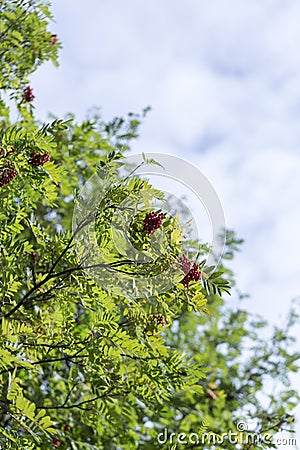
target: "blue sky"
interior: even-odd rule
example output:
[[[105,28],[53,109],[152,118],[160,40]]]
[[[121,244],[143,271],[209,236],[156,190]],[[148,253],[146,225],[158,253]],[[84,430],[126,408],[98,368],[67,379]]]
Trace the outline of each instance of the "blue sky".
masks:
[[[241,290],[252,296],[243,302],[250,311],[261,313],[273,322],[281,323],[290,299],[300,295],[300,279],[298,255],[300,248],[300,31],[299,23],[300,3],[295,0],[253,0],[249,2],[238,0],[216,1],[192,0],[182,1],[172,0],[144,2],[137,0],[86,1],[54,0],[52,10],[57,21],[53,26],[64,46],[60,56],[60,66],[58,70],[49,64],[39,70],[32,78],[38,114],[44,119],[49,110],[60,116],[73,111],[82,119],[91,106],[100,106],[105,120],[152,105],[152,109],[143,126],[140,140],[133,146],[136,152],[162,152],[184,157],[200,168],[211,181],[219,195],[225,211],[227,227],[234,229],[247,242],[233,264]]]

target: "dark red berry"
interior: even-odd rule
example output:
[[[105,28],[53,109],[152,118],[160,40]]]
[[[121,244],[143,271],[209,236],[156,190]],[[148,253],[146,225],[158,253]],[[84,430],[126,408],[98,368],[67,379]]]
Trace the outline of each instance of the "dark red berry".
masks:
[[[0,187],[2,187],[10,182],[17,174],[17,173],[11,165],[11,164],[9,161],[6,165],[6,166],[4,169],[0,170]]]
[[[188,287],[190,282],[193,281],[197,281],[201,279],[201,272],[199,269],[199,265],[196,263],[191,263],[186,256],[185,256],[179,259],[180,269],[185,273],[185,277],[182,281],[185,287]]]
[[[55,441],[54,439],[54,444],[57,448],[58,447],[62,444],[61,443],[57,438]]]
[[[38,166],[42,165],[47,162],[50,161],[50,156],[49,152],[46,152],[42,154],[39,154],[35,152],[31,152],[31,156],[30,163],[32,166]]]
[[[64,428],[65,431],[70,431],[71,428],[70,425],[66,424]]]
[[[29,86],[27,86],[23,91],[23,98],[24,102],[28,103],[33,101],[35,97],[33,94],[33,91],[31,87]]]
[[[190,271],[191,267],[191,263],[186,256],[184,256],[179,259],[180,269],[184,272],[185,276]]]
[[[155,315],[152,317],[156,319],[156,325],[162,325],[164,327],[166,324],[166,320],[163,315]]]
[[[51,36],[50,45],[55,45],[58,41],[58,39],[57,34],[52,34]]]
[[[163,218],[164,220],[165,216],[163,213],[158,214],[154,212],[149,212],[151,213],[147,213],[144,219],[144,223],[142,231],[147,233],[152,234],[159,228],[162,226]]]

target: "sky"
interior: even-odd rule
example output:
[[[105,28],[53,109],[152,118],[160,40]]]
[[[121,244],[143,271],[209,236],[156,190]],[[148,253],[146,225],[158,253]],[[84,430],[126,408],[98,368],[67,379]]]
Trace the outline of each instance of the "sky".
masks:
[[[226,0],[188,0],[184,2],[176,0],[142,2],[138,0],[118,0],[102,1],[54,0],[52,10],[56,20],[53,27],[64,47],[60,54],[60,69],[46,63],[31,79],[38,115],[45,120],[49,111],[60,117],[71,111],[81,120],[92,106],[100,107],[105,120],[124,115],[130,111],[138,112],[150,104],[152,108],[141,129],[141,138],[132,146],[135,152],[162,152],[183,157],[199,168],[209,179],[218,193],[224,209],[227,227],[235,230],[238,236],[246,239],[242,249],[232,264],[241,291],[251,295],[243,304],[249,311],[261,314],[275,324],[282,323],[291,299],[300,296],[300,279],[298,255],[300,248],[300,31],[299,23],[300,3],[296,0]]]

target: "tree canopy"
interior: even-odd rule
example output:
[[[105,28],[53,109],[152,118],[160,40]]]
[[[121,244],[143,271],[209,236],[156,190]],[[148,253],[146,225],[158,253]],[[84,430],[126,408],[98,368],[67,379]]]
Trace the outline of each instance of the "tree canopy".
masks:
[[[148,109],[106,122],[96,113],[79,123],[73,115],[43,124],[35,114],[34,105],[35,93],[29,77],[44,61],[51,60],[58,65],[59,37],[51,32],[51,15],[48,4],[39,1],[3,0],[0,7],[0,79],[2,95],[0,101],[0,262],[1,268],[0,291],[0,449],[88,449],[223,448],[227,449],[276,448],[276,441],[245,443],[243,431],[237,424],[254,424],[249,433],[276,435],[277,431],[294,429],[293,409],[299,401],[299,395],[291,385],[290,375],[298,370],[299,353],[293,351],[293,327],[298,318],[296,306],[289,312],[282,328],[275,327],[268,338],[268,324],[258,316],[230,306],[229,294],[239,296],[229,264],[242,242],[232,231],[226,231],[226,249],[218,268],[207,267],[203,258],[208,246],[184,238],[184,232],[178,219],[153,207],[152,200],[164,197],[146,178],[121,176],[118,170],[146,115]],[[104,185],[101,201],[91,204],[97,244],[100,250],[102,275],[109,274],[105,287],[88,273],[85,255],[79,260],[75,250],[75,236],[87,217],[81,216],[81,189],[93,174],[98,174]],[[149,291],[147,295],[136,298],[116,289],[117,275],[151,277],[177,264],[179,274],[171,288],[164,292]],[[133,257],[124,259],[116,248],[110,225],[113,216],[120,207],[130,223],[129,236],[135,248],[150,252],[153,263],[139,265]],[[130,205],[121,206],[128,197],[143,204],[132,221]],[[237,434],[238,443],[219,438],[230,431]],[[215,444],[200,439],[208,432],[221,441]],[[79,221],[72,225],[74,205],[79,209]],[[12,119],[12,106],[18,110],[17,120]],[[268,389],[271,380],[276,380],[276,388]],[[162,242],[157,238],[162,230],[165,236]]]

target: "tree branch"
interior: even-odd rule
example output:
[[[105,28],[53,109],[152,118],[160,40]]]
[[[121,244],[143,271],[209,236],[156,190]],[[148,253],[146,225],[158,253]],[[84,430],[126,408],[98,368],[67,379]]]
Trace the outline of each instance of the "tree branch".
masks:
[[[105,393],[84,401],[71,405],[66,406],[66,400],[62,405],[52,406],[37,406],[37,409],[43,409],[47,410],[52,409],[70,409],[77,408],[83,410],[90,410],[93,408],[86,408],[82,406],[86,404],[91,403],[97,400],[108,396],[113,397],[118,396],[123,394],[125,395],[129,393],[130,393],[130,391],[126,391],[118,393],[112,394],[110,396],[110,392],[115,388],[111,387],[105,392]]]

